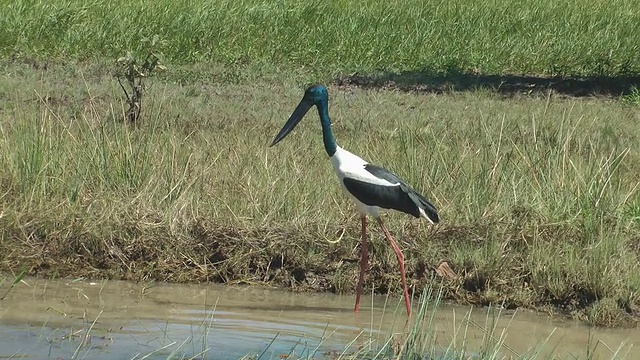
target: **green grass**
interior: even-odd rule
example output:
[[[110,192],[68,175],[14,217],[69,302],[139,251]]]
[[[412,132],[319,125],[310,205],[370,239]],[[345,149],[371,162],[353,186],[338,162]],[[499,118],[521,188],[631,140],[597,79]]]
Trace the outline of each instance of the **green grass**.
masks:
[[[630,89],[631,90],[629,94],[625,96],[622,97],[622,101],[632,106],[640,107],[640,88],[635,86]]]
[[[359,265],[346,259],[358,259],[359,221],[354,207],[342,193],[322,147],[319,123],[312,113],[281,145],[267,147],[303,94],[293,78],[232,85],[201,83],[151,83],[139,128],[124,125],[120,88],[103,70],[76,64],[35,71],[27,65],[8,64],[0,86],[0,184],[2,241],[0,245],[0,269],[46,276],[81,276],[138,280],[245,282],[271,283],[302,291],[353,292]],[[554,95],[504,98],[483,91],[434,95],[332,88],[330,109],[338,144],[395,172],[435,202],[441,213],[442,223],[435,227],[396,213],[384,217],[405,251],[409,281],[419,294],[431,281],[431,272],[445,259],[460,278],[445,282],[445,299],[483,305],[494,304],[557,311],[599,325],[633,325],[639,310],[640,203],[637,175],[640,170],[638,112],[626,103],[596,98],[566,99]],[[373,250],[366,291],[398,291],[397,261],[373,225]],[[337,245],[327,243],[343,235]]]
[[[144,50],[142,40],[157,35],[166,43],[163,49],[166,61],[171,64],[214,63],[226,66],[253,66],[271,72],[299,71],[315,78],[354,72],[390,71],[394,72],[421,71],[428,73],[456,73],[609,76],[639,75],[640,69],[637,54],[640,50],[640,24],[639,1],[614,0],[609,2],[580,0],[567,2],[502,0],[493,2],[443,1],[412,1],[389,3],[371,0],[364,2],[334,1],[263,1],[255,0],[233,1],[103,1],[56,0],[51,2],[28,0],[2,0],[0,4],[0,53],[5,56],[47,59],[116,59],[129,50]]]

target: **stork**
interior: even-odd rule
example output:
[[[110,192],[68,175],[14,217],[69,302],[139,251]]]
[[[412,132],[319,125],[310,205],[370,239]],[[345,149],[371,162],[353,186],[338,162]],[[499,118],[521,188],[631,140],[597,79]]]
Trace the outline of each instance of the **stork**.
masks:
[[[425,218],[432,224],[439,222],[439,215],[434,205],[393,173],[379,166],[371,164],[359,157],[337,145],[332,132],[330,118],[328,112],[328,92],[326,87],[322,85],[313,85],[306,90],[302,99],[288,120],[269,146],[274,146],[287,136],[302,119],[312,106],[316,106],[319,115],[322,128],[324,146],[339,180],[343,191],[355,203],[360,215],[361,223],[361,263],[354,312],[358,312],[364,277],[368,264],[367,235],[367,215],[371,215],[377,222],[396,255],[399,265],[407,314],[410,315],[411,310],[404,266],[404,255],[394,239],[384,224],[380,215],[381,209],[391,209],[411,215],[417,218]]]

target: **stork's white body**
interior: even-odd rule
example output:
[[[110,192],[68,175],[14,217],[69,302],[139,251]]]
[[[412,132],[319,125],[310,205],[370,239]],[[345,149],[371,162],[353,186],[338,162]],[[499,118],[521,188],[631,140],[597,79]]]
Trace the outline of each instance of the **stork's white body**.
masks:
[[[398,179],[396,175],[383,169],[379,169],[386,172],[387,179],[380,177],[373,174],[364,167],[370,164],[358,156],[338,146],[337,145],[336,151],[330,158],[335,172],[339,179],[341,187],[344,192],[355,204],[361,216],[372,215],[376,220],[380,215],[381,207],[373,205],[367,205],[361,201],[349,191],[345,185],[345,179],[351,179],[361,181],[379,188],[398,188],[402,186],[408,187],[408,185],[404,184]],[[427,219],[429,222],[433,223],[432,219],[427,215],[422,207],[417,206],[420,216]],[[396,179],[397,181],[389,181],[388,179]],[[407,189],[409,192],[413,189]]]
[[[382,186],[393,186],[398,184],[393,184],[386,180],[378,178],[373,175],[363,167],[369,163],[354,154],[338,146],[334,155],[330,158],[335,172],[339,179],[341,187],[344,192],[355,204],[361,216],[371,215],[375,218],[379,218],[380,210],[379,206],[370,206],[363,203],[347,190],[344,181],[345,178],[351,178]]]

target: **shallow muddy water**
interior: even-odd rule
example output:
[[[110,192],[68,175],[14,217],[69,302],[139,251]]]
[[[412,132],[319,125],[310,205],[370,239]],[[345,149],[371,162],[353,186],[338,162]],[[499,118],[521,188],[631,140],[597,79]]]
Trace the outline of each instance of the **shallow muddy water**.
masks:
[[[149,284],[113,281],[99,282],[27,279],[18,284],[0,304],[0,358],[70,359],[153,359],[180,358],[234,359],[246,356],[278,359],[288,354],[292,357],[336,358],[340,355],[381,347],[392,335],[402,333],[407,323],[401,299],[380,297],[365,297],[359,314],[352,313],[354,297],[329,294],[298,294],[252,286]],[[437,345],[462,347],[465,329],[468,354],[480,351],[487,329],[493,328],[493,336],[505,339],[499,353],[507,358],[525,354],[533,354],[542,346],[537,358],[546,359],[550,353],[556,358],[586,358],[588,344],[595,348],[595,359],[612,359],[615,351],[621,347],[620,358],[637,359],[632,344],[640,344],[640,329],[590,329],[578,323],[566,321],[552,321],[549,317],[528,312],[502,312],[493,327],[485,309],[476,309],[466,318],[469,308],[442,305],[436,313],[432,326],[435,332]]]

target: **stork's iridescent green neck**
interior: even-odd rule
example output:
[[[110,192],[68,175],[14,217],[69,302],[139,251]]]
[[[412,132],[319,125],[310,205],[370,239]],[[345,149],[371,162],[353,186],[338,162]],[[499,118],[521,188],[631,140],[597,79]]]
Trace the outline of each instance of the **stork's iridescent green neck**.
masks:
[[[335,154],[337,147],[332,131],[330,118],[328,114],[328,99],[324,98],[316,103],[322,127],[324,147],[329,157],[333,156]]]

